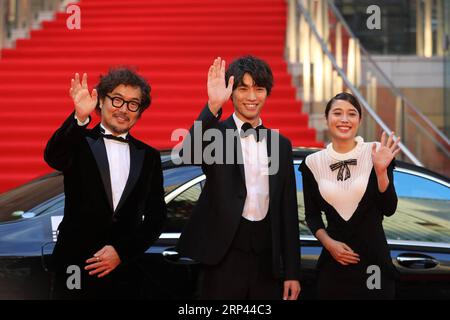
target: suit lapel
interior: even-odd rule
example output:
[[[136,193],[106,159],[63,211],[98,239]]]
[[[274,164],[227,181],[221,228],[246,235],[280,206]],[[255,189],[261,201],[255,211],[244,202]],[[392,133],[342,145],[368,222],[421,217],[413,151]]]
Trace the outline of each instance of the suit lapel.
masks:
[[[99,125],[92,130],[92,135],[86,137],[88,143],[94,156],[103,184],[105,192],[111,211],[116,212],[121,208],[135,186],[141,172],[145,155],[145,150],[137,148],[133,142],[134,138],[130,137],[130,141],[129,145],[130,151],[130,170],[126,185],[116,209],[114,210],[113,204],[109,164],[105,145],[103,140],[99,134]]]
[[[112,211],[113,211],[113,205],[110,176],[109,165],[107,157],[106,148],[103,140],[98,133],[99,129],[99,125],[92,130],[94,134],[93,136],[87,136],[86,138],[89,145],[96,161],[98,169],[99,170],[107,198],[109,204]]]
[[[145,154],[145,149],[138,149],[133,142],[134,138],[130,137],[130,141],[129,145],[130,153],[130,170],[126,185],[123,192],[120,200],[115,211],[118,212],[123,205],[135,186],[141,173],[143,165]]]
[[[242,145],[239,137],[234,136],[234,152],[235,160],[239,168],[239,169],[243,183],[245,184],[245,171],[243,161]],[[230,129],[237,130],[237,129],[233,116],[231,116],[223,122],[226,128],[226,129]],[[225,139],[226,137],[226,131],[225,133]]]
[[[267,130],[267,134],[266,141],[267,147],[268,165],[268,172],[270,173],[271,160],[272,150],[271,140],[272,132],[271,130],[266,128]],[[273,194],[275,190],[276,186],[276,179],[277,175],[275,174],[269,174],[269,202],[270,204],[271,199],[274,199]]]

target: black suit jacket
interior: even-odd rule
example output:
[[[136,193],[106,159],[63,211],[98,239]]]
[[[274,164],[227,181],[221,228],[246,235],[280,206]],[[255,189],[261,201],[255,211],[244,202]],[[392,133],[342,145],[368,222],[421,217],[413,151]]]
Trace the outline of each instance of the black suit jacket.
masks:
[[[46,146],[44,154],[45,161],[53,168],[64,173],[65,202],[64,217],[59,227],[59,236],[52,256],[56,268],[65,268],[71,264],[85,265],[85,260],[106,245],[112,245],[118,253],[122,262],[126,262],[144,252],[159,236],[166,216],[161,161],[158,151],[130,136],[130,173],[122,196],[116,209],[113,211],[109,165],[104,141],[100,134],[100,125],[91,130],[77,124],[73,113],[53,135]]]
[[[245,173],[243,164],[207,164],[203,161],[202,168],[206,176],[206,182],[199,199],[190,219],[187,223],[178,243],[177,248],[181,255],[190,257],[204,264],[211,265],[218,264],[228,251],[235,236],[240,223],[247,194],[245,183]],[[288,139],[279,134],[279,170],[277,174],[269,176],[269,212],[271,224],[272,238],[273,267],[274,275],[286,279],[299,279],[300,273],[300,255],[299,228],[297,208],[295,178],[292,160],[292,146]],[[225,138],[225,130],[236,130],[236,125],[232,116],[223,122],[219,122],[221,111],[216,118],[206,105],[196,121],[201,122],[203,131],[212,128],[219,130]],[[186,139],[183,144],[182,156],[194,161],[195,156],[194,152],[195,144]],[[241,146],[239,137],[235,137],[233,144],[235,159],[242,156]],[[271,136],[279,133],[268,130],[267,142],[269,158],[272,151]],[[225,160],[227,156],[224,142],[223,154]],[[189,132],[194,138],[194,125]],[[205,150],[207,143],[203,143],[201,150]],[[187,152],[191,153],[189,157],[185,157]]]

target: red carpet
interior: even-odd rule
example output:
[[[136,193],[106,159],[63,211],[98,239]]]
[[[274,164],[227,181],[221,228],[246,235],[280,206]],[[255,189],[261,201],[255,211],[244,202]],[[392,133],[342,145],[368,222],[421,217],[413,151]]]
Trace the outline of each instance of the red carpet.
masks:
[[[286,22],[286,4],[284,0],[254,0],[247,2],[236,0],[221,1],[203,0],[174,1],[158,0],[83,0],[78,4],[81,9],[81,30],[69,30],[66,26],[67,13],[58,14],[55,21],[44,22],[42,30],[31,31],[31,39],[17,41],[17,49],[3,50],[0,62],[0,120],[2,124],[0,167],[0,193],[52,170],[43,161],[43,150],[47,140],[74,108],[68,95],[70,80],[75,72],[88,73],[91,88],[111,66],[126,65],[137,66],[137,70],[148,79],[152,87],[153,103],[133,130],[133,135],[159,149],[168,148],[179,142],[170,141],[172,131],[177,128],[188,128],[207,100],[206,85],[206,75],[209,67],[215,57],[220,56],[229,63],[238,56],[250,54],[263,58],[272,66],[276,83],[262,114],[263,120],[268,127],[275,128],[290,138],[294,146],[323,146],[315,140],[315,131],[307,126],[309,117],[301,112],[302,106],[295,98],[295,93],[283,54]],[[229,102],[225,108],[224,116],[231,115],[232,107]]]

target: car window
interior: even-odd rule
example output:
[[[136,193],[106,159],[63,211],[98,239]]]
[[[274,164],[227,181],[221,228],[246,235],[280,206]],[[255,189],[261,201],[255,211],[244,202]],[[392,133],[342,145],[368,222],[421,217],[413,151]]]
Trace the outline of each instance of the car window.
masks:
[[[398,198],[398,204],[396,213],[392,216],[384,219],[383,224],[387,238],[394,240],[408,240],[433,242],[450,243],[450,188],[444,185],[424,177],[405,172],[396,171],[394,177],[394,181]]]
[[[32,218],[43,212],[43,206],[56,197],[63,193],[63,175],[56,173],[54,173],[32,181],[20,187],[4,193],[0,195],[0,223],[9,222],[24,219]]]
[[[166,195],[183,184],[190,180],[203,174],[201,168],[197,166],[182,166],[169,169],[165,169],[163,173],[164,177],[164,189]]]
[[[167,213],[168,217],[167,222],[165,228],[163,232],[181,232],[184,224],[189,218],[202,190],[201,183],[199,182],[182,192],[167,204]]]

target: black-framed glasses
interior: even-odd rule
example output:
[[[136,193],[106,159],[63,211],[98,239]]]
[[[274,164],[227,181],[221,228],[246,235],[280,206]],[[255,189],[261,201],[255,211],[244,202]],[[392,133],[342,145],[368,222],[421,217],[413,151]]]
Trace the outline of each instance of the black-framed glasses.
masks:
[[[116,108],[120,108],[125,104],[127,105],[127,109],[132,112],[137,112],[139,109],[141,105],[137,102],[135,101],[127,101],[119,97],[112,97],[108,95],[105,96],[112,100],[112,106]]]

